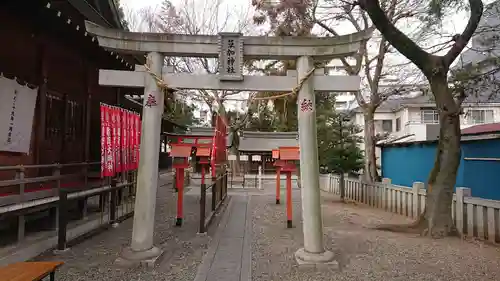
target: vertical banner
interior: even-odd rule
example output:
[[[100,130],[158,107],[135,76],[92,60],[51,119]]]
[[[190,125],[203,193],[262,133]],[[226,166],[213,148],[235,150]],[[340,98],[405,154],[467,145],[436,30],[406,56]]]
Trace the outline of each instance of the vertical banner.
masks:
[[[114,159],[113,164],[113,176],[116,169],[116,123],[115,108],[112,106],[108,105],[108,109],[110,114],[110,120],[111,140],[111,152],[113,156]]]
[[[100,107],[101,119],[101,177],[113,176],[117,173],[131,170],[138,169],[140,137],[140,115],[136,113],[120,108],[101,103]]]
[[[100,111],[101,131],[101,178],[102,178],[106,176],[106,145],[107,147],[106,140],[107,136],[106,134],[105,113],[105,107],[101,102],[100,107]]]
[[[136,133],[134,128],[135,124],[134,113],[132,112],[128,112],[128,117],[129,137],[129,144],[128,150],[129,164],[128,166],[129,170],[133,170],[135,166],[135,137]]]
[[[127,128],[128,130],[127,123],[128,119],[127,118],[127,112],[125,109],[121,109],[120,112],[120,118],[122,122],[121,125],[121,149],[120,154],[121,152],[122,171],[128,171],[127,147],[128,135]]]
[[[140,158],[140,152],[141,134],[141,119],[139,114],[135,114],[136,124],[136,164],[135,169],[137,169],[139,164]]]
[[[217,135],[218,121],[219,121],[217,117],[216,118],[215,125],[214,134],[212,142],[211,164],[212,172],[211,170],[212,177],[215,177],[216,175],[215,167],[216,161],[215,161],[217,153],[217,142],[218,140]]]
[[[104,125],[105,147],[105,160],[104,158],[105,166],[103,176],[114,176],[114,156],[113,151],[112,132],[112,128],[111,111],[109,105],[102,104],[104,116]]]
[[[122,132],[121,111],[122,109],[118,107],[114,107],[115,119],[115,123],[116,127],[115,128],[116,134],[115,147],[116,167],[116,172],[118,173],[122,172],[122,138],[121,136]]]
[[[132,147],[131,145],[132,153],[132,163],[131,168],[135,170],[138,166],[138,154],[137,150],[138,142],[137,140],[138,136],[138,132],[137,130],[138,126],[137,115],[134,113],[131,114],[132,126]]]
[[[37,96],[39,88],[31,89],[29,87],[18,84],[15,79],[11,80],[0,75],[0,151],[14,152],[32,154],[31,144],[34,118]]]

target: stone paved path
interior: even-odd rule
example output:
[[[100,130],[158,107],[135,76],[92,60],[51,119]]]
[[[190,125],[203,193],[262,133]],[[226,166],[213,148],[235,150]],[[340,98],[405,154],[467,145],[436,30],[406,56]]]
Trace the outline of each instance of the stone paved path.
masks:
[[[186,210],[185,225],[181,228],[172,227],[175,210],[175,197],[170,188],[159,188],[155,234],[155,244],[161,246],[168,254],[155,269],[119,269],[113,263],[120,248],[130,243],[131,219],[117,228],[103,233],[72,247],[70,251],[59,256],[46,255],[41,260],[62,260],[67,263],[61,268],[58,280],[75,280],[146,281],[161,280],[210,281],[315,281],[326,280],[365,281],[403,281],[412,280],[431,281],[440,280],[444,281],[497,280],[500,275],[500,251],[498,247],[451,238],[432,240],[413,235],[376,231],[369,227],[382,222],[401,223],[408,222],[407,218],[364,206],[339,203],[338,197],[324,193],[322,203],[325,244],[328,249],[334,252],[340,265],[340,269],[330,268],[315,269],[298,267],[294,257],[295,251],[303,245],[303,232],[301,220],[300,189],[293,189],[293,229],[286,228],[285,204],[278,205],[274,203],[274,184],[270,182],[262,190],[252,189],[229,189],[230,200],[224,213],[217,216],[208,235],[197,235],[198,196],[194,193],[186,198]]]
[[[250,280],[251,250],[251,240],[250,236],[251,232],[251,219],[249,216],[250,212],[248,202],[248,194],[231,192],[232,198],[222,218],[216,235],[213,240],[207,253],[204,258],[202,263],[199,268],[195,281],[245,281]]]
[[[40,256],[36,260],[45,261],[52,260],[62,261],[66,263],[58,270],[57,281],[162,281],[166,280],[185,281],[191,281],[195,278],[197,269],[209,245],[216,227],[209,228],[208,235],[198,235],[199,215],[199,201],[197,196],[185,196],[185,202],[184,223],[182,227],[175,227],[176,201],[176,194],[173,190],[171,182],[171,175],[161,176],[161,185],[158,189],[155,220],[155,230],[154,243],[163,249],[165,253],[160,262],[155,268],[123,268],[116,266],[114,262],[123,247],[130,244],[133,219],[129,219],[120,224],[117,228],[111,228],[85,240],[73,246],[66,252],[56,255],[50,253]],[[218,224],[218,215],[213,222],[213,227]]]

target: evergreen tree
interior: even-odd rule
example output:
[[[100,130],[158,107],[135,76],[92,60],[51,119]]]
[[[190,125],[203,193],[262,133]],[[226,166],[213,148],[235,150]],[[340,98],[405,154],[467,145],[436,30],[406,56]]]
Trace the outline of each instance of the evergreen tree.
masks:
[[[334,173],[339,174],[341,178],[340,183],[341,197],[343,200],[345,193],[343,177],[347,173],[356,173],[363,168],[364,162],[364,155],[358,144],[362,142],[362,137],[358,135],[362,130],[350,121],[347,114],[335,111],[335,106],[334,96],[325,94],[318,94],[317,119],[317,123],[319,163],[322,170],[319,172]]]

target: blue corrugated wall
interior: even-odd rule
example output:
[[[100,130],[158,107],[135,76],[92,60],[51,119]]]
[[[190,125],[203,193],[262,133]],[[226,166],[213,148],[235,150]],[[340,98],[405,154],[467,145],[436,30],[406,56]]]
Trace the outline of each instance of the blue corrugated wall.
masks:
[[[382,148],[382,177],[389,178],[391,179],[393,184],[411,187],[415,181],[426,183],[429,174],[434,164],[435,152],[436,144],[432,143],[427,144],[413,144],[406,146],[394,146]]]
[[[500,200],[500,161],[493,161],[463,160],[464,164],[464,178],[462,186],[471,188],[472,196],[479,197],[487,199]],[[500,139],[494,139],[492,140],[470,141],[462,144],[463,158],[500,158]]]
[[[473,196],[488,199],[500,200],[500,161],[482,161],[464,160],[464,158],[500,158],[500,139],[488,140],[462,142],[462,157],[457,176],[457,181],[456,186],[471,188]],[[394,146],[382,148],[382,177],[391,178],[393,184],[411,187],[414,182],[418,181],[426,183],[429,174],[434,164],[436,143],[428,143],[424,144],[411,144],[407,146]]]

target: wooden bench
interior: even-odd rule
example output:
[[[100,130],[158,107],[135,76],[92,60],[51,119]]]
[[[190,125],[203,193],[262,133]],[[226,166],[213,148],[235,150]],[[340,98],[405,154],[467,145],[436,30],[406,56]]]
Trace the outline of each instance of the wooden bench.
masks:
[[[61,266],[64,262],[20,262],[5,266],[0,268],[0,279],[3,281],[42,281],[45,277],[50,276],[50,281],[55,281],[55,272],[57,268]]]

